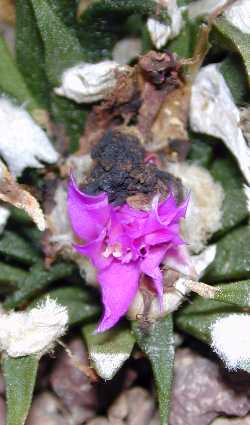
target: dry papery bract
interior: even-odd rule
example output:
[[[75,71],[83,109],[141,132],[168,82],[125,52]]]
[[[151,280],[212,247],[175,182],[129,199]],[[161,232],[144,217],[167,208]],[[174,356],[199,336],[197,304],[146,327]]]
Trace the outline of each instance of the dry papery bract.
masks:
[[[250,33],[250,21],[249,17],[250,9],[249,10],[250,4],[248,0],[198,0],[190,3],[187,8],[189,17],[193,19],[197,18],[199,16],[203,16],[207,15],[220,13],[224,10],[224,15],[229,22],[236,27],[241,31],[248,34]]]
[[[194,131],[211,135],[216,137],[222,140],[238,161],[241,170],[247,182],[250,183],[250,149],[243,135],[240,125],[240,111],[235,104],[231,93],[223,77],[218,68],[218,64],[212,64],[204,67],[200,70],[196,78],[192,87],[192,93],[190,111],[190,122],[191,126]]]
[[[23,210],[28,214],[37,226],[40,231],[45,231],[46,225],[45,218],[38,202],[34,196],[25,189],[22,185],[18,184],[14,178],[10,173],[4,164],[0,159],[0,200],[1,200]],[[6,212],[5,215],[6,218]]]
[[[232,3],[228,8],[226,8],[224,13],[226,18],[230,23],[236,27],[242,32],[246,34],[250,34],[250,2],[247,0],[236,0],[238,1]]]
[[[191,2],[188,6],[188,13],[190,17],[190,18],[194,19],[199,16],[212,14],[214,12],[219,8],[224,6],[227,4],[228,0],[198,0]]]
[[[126,67],[120,65],[114,61],[105,60],[96,64],[88,63],[80,63],[72,67],[65,70],[61,79],[61,86],[54,89],[55,93],[58,95],[66,97],[73,100],[78,103],[91,103],[99,101],[105,98],[114,88],[119,74],[127,71]]]

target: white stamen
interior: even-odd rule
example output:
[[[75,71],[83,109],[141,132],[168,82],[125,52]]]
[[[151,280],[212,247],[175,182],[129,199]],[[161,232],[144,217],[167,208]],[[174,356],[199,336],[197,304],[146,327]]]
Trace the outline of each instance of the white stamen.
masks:
[[[107,258],[111,255],[112,255],[116,258],[120,258],[122,256],[122,252],[120,243],[118,243],[111,245],[107,246],[105,250],[103,251],[102,255],[106,258]]]

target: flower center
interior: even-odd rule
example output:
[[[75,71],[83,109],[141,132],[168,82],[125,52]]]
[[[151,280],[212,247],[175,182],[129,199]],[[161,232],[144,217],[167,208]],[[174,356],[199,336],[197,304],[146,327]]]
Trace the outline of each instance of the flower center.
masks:
[[[143,257],[146,255],[147,251],[146,247],[144,246],[140,248],[140,255]]]
[[[107,258],[111,255],[116,258],[120,258],[122,255],[122,248],[120,243],[115,243],[115,244],[107,246],[102,255],[106,258]]]

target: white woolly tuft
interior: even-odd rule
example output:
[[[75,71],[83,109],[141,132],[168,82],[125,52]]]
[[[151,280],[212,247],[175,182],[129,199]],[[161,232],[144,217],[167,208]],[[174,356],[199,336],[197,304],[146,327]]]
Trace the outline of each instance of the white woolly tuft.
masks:
[[[212,347],[217,354],[226,364],[229,369],[235,370],[241,368],[242,364],[250,360],[250,335],[249,331],[250,327],[250,315],[246,314],[232,314],[230,315],[219,319],[214,322],[211,327]]]
[[[250,212],[250,186],[244,185],[244,192],[247,199],[247,207],[249,214]]]
[[[50,350],[57,339],[62,336],[65,332],[68,321],[68,316],[67,309],[48,296],[45,301],[38,306],[29,311],[21,312],[12,312],[8,314],[2,313],[0,315],[0,347],[1,351],[5,351],[10,357],[17,357],[26,356],[32,354],[43,354]]]
[[[191,191],[191,195],[186,217],[182,224],[182,231],[183,237],[187,243],[190,250],[195,253],[201,252],[201,250],[205,248],[207,242],[211,235],[219,229],[221,225],[222,211],[222,207],[224,196],[223,190],[220,184],[214,181],[210,173],[205,168],[184,162],[182,163],[175,163],[168,165],[168,171],[181,179],[184,186]]]
[[[29,114],[21,107],[16,106],[8,99],[2,96],[0,99],[0,154],[7,163],[11,173],[15,176],[20,176],[26,167],[40,168],[43,167],[41,161],[49,163],[53,163],[57,161],[59,156],[57,152],[55,151],[46,134],[33,120]]]

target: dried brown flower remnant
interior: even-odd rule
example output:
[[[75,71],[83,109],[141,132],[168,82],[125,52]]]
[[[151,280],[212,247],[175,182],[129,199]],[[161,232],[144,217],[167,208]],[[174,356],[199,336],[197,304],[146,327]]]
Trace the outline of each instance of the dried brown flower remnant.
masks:
[[[89,152],[92,146],[98,142],[108,129],[114,129],[122,125],[130,127],[133,126],[138,129],[146,144],[152,140],[151,128],[168,94],[174,91],[183,85],[181,74],[181,64],[172,53],[168,52],[159,53],[151,50],[147,55],[141,57],[137,65],[133,68],[125,75],[119,76],[116,86],[111,96],[105,100],[102,104],[94,107],[88,118],[84,134],[81,140],[81,153]]]
[[[111,96],[100,104],[101,105],[94,106],[87,119],[84,133],[80,141],[80,153],[89,153],[92,147],[97,143],[107,130],[122,125],[129,125],[133,122],[136,122],[138,111],[141,105],[140,91],[138,84],[138,77],[135,69],[131,68],[131,73],[126,75],[122,74],[118,76],[116,87],[113,91]]]
[[[85,192],[95,195],[101,192],[106,192],[109,197],[109,201],[118,205],[124,203],[129,196],[130,198],[139,194],[148,195],[148,202],[158,192],[164,194],[170,183],[177,187],[177,181],[169,174],[161,171],[152,163],[145,163],[146,152],[142,146],[137,136],[126,132],[115,130],[109,130],[97,145],[92,149],[92,154],[95,164],[89,177],[87,184],[82,186]],[[144,205],[148,203],[143,197]]]
[[[170,52],[160,52],[150,51],[139,60],[139,67],[145,80],[150,81],[153,85],[158,86],[168,86],[169,91],[170,90],[175,88],[180,84],[178,83],[180,66],[177,61],[175,56]]]

